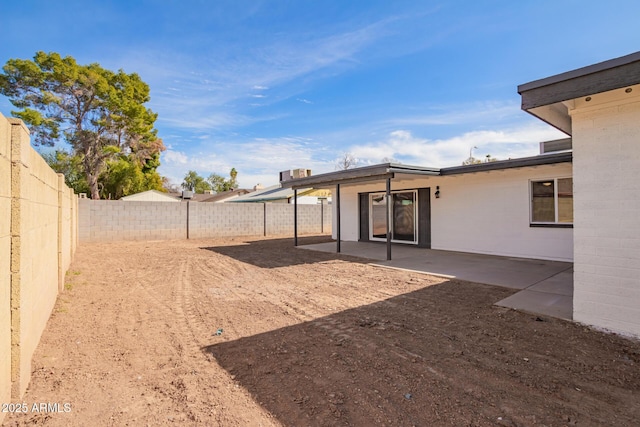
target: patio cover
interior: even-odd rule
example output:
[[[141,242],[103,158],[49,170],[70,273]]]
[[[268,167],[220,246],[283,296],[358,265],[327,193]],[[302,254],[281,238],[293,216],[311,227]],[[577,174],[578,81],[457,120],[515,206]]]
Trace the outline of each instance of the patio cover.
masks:
[[[336,237],[337,253],[341,252],[340,221],[340,186],[375,181],[386,181],[386,201],[387,216],[386,220],[387,252],[387,259],[391,260],[390,208],[389,203],[391,191],[391,180],[404,177],[420,175],[425,176],[442,176],[526,167],[568,162],[572,162],[572,152],[561,152],[559,153],[540,155],[516,159],[511,159],[478,164],[441,168],[414,166],[392,163],[388,163],[338,171],[289,180],[281,182],[282,188],[294,188],[294,245],[298,246],[297,225],[297,193],[298,189],[319,188],[335,188],[334,200],[336,205]]]
[[[297,224],[297,190],[311,187],[316,188],[335,188],[336,218],[336,252],[341,253],[340,214],[340,185],[386,180],[386,229],[387,259],[391,260],[390,206],[389,202],[391,190],[391,180],[399,175],[427,175],[436,176],[440,175],[440,169],[404,165],[392,163],[383,164],[351,169],[290,180],[281,182],[282,187],[294,188],[294,245],[298,247]]]

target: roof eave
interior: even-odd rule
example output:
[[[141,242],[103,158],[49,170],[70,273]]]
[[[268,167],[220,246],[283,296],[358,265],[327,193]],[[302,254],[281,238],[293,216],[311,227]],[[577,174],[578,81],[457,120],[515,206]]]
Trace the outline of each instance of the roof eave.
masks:
[[[565,102],[572,100],[634,85],[640,83],[640,51],[632,54],[599,63],[531,82],[518,86],[518,92],[522,97],[522,109],[566,133],[572,136],[571,120]]]
[[[363,167],[328,173],[285,181],[281,182],[282,186],[296,189],[309,187],[316,188],[329,188],[339,184],[352,184],[376,181],[392,178],[397,174],[438,175],[439,169],[391,163],[382,164]]]
[[[470,173],[494,171],[525,167],[532,167],[552,164],[565,163],[572,163],[572,152],[560,152],[562,153],[547,154],[515,159],[503,160],[478,164],[450,167],[441,169],[441,176]]]

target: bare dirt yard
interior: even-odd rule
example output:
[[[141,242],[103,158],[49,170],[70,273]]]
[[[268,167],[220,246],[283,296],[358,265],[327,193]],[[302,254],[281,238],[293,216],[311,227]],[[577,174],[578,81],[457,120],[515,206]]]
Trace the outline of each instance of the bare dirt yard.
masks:
[[[233,426],[595,426],[640,426],[640,343],[567,322],[497,307],[493,303],[508,296],[513,290],[375,267],[364,260],[294,248],[291,239],[236,239],[82,244],[67,276],[66,291],[60,296],[33,360],[33,377],[23,401],[31,408],[34,403],[59,403],[61,412],[31,412],[7,416],[5,425],[86,426],[153,426],[176,425]],[[301,243],[320,242],[327,237],[306,237]]]

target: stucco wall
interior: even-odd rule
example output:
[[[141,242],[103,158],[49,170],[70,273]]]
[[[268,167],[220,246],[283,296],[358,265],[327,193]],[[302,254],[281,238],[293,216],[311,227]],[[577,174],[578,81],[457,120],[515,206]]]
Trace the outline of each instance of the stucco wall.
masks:
[[[63,288],[64,275],[76,248],[74,209],[76,196],[65,186],[63,177],[56,174],[30,145],[29,133],[25,125],[18,119],[7,119],[0,115],[0,276],[2,283],[0,294],[2,305],[0,312],[0,341],[2,348],[0,354],[0,397],[10,393],[12,399],[19,399],[26,390],[31,374],[31,359],[55,303],[59,290]],[[7,376],[7,359],[11,368]]]
[[[271,203],[215,203],[187,202],[175,203],[155,202],[119,201],[79,199],[80,241],[89,242],[128,240],[154,240],[232,236],[293,235],[294,208],[293,204]],[[325,205],[298,205],[298,234],[317,234],[330,232],[331,228],[330,209]]]
[[[566,177],[571,177],[572,172],[570,163],[543,166],[454,176],[442,178],[440,184],[441,198],[432,200],[432,248],[439,249],[520,257],[569,261],[573,260],[573,230],[568,228],[548,228],[530,227],[530,180]]]
[[[392,190],[431,187],[431,243],[433,249],[480,253],[519,257],[568,261],[573,260],[573,230],[569,228],[546,228],[530,227],[529,180],[572,176],[571,164],[560,164],[450,176],[414,179],[408,181],[392,180]],[[341,187],[341,236],[343,240],[357,241],[359,232],[358,192],[385,191],[384,181],[377,184]],[[437,200],[434,196],[435,186],[440,186],[441,197]],[[337,233],[333,230],[334,239]]]
[[[630,94],[622,90],[592,96],[588,104],[584,99],[575,101],[575,109],[571,111],[573,131],[575,207],[574,320],[630,335],[640,336],[640,179],[640,86],[636,86]]]
[[[11,251],[11,148],[10,144],[11,126],[0,113],[0,402],[11,402],[11,332],[10,297],[11,267],[10,269]],[[0,413],[0,422],[3,417]]]

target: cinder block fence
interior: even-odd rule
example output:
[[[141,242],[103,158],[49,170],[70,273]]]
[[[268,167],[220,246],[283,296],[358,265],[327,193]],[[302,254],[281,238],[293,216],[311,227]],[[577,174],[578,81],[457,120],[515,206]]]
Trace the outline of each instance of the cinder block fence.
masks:
[[[98,242],[128,240],[149,240],[188,239],[228,236],[259,236],[294,235],[294,206],[290,204],[270,203],[219,203],[185,202],[179,203],[118,201],[79,199],[79,237],[81,242]],[[322,234],[331,232],[331,208],[327,205],[302,205],[298,206],[298,234]]]
[[[80,200],[65,184],[63,176],[54,172],[31,146],[29,131],[20,119],[6,118],[0,114],[0,404],[20,400],[30,381],[32,357],[54,306],[57,296],[64,288],[64,278],[79,242],[199,238],[226,236],[261,236],[293,234],[294,220],[294,206],[286,204],[237,204],[138,202]],[[299,205],[298,210],[298,233],[331,233],[331,209],[326,205]],[[5,415],[0,412],[0,424]]]
[[[77,226],[78,201],[76,195],[65,185],[63,176],[55,173],[30,145],[29,131],[21,120],[6,118],[0,114],[0,402],[7,403],[20,399],[24,393],[30,380],[32,356],[52,311],[58,294],[64,287],[64,277],[75,251],[78,239]],[[5,414],[0,413],[0,423]]]

